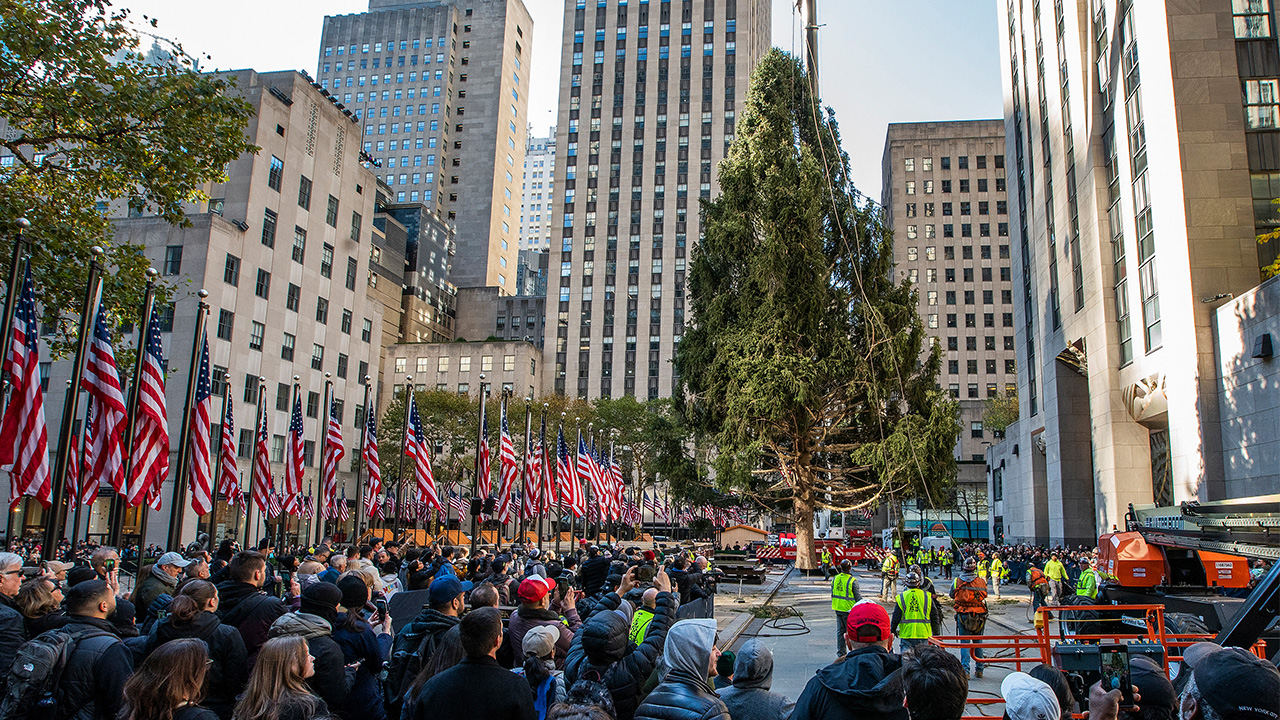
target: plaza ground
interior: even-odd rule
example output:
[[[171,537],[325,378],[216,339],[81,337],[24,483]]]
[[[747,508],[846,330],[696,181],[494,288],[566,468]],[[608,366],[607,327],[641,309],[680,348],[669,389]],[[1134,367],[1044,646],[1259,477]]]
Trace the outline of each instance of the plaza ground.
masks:
[[[775,665],[772,690],[795,700],[816,672],[836,660],[836,615],[831,609],[830,584],[819,575],[806,577],[794,570],[779,568],[771,572],[761,586],[745,585],[740,597],[737,584],[721,584],[716,602],[716,611],[721,647],[735,651],[752,636],[762,639],[774,653]],[[988,635],[1034,634],[1026,586],[1014,585],[1001,588],[1001,600],[989,598]],[[970,697],[999,697],[1000,681],[1013,669],[1012,665],[986,664],[983,678],[970,678]],[[855,571],[862,597],[876,600],[892,615],[892,601],[879,601],[880,574]],[[751,610],[766,605],[775,612],[782,608],[791,608],[800,615],[774,620],[757,617]],[[944,605],[944,634],[954,634],[956,624],[949,603]],[[951,583],[934,573],[933,579],[940,593],[945,594]],[[1000,706],[986,708],[987,713],[999,718]],[[978,715],[976,707],[968,711]]]

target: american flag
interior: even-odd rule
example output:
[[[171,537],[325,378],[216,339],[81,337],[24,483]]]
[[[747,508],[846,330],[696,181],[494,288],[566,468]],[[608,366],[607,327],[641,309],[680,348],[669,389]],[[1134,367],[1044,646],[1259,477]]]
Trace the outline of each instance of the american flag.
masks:
[[[375,514],[380,521],[385,521],[387,517],[388,504],[386,500],[379,500],[375,498]]]
[[[72,430],[70,453],[68,463],[67,478],[68,492],[71,497],[69,505],[74,505],[82,493],[81,483],[85,479],[81,474],[80,459],[82,449],[78,430]]]
[[[261,511],[268,512],[274,501],[274,485],[271,474],[268,444],[267,411],[264,403],[260,403],[261,407],[256,435],[256,443],[254,453],[254,464],[251,482],[251,500]],[[276,516],[268,513],[271,517]]]
[[[449,495],[449,506],[458,513],[458,517],[460,521],[466,513],[468,509],[466,500],[461,494],[450,490]]]
[[[96,479],[92,477],[86,453],[93,442],[93,419],[96,413],[93,398],[89,397],[87,404],[86,411],[84,443],[83,447],[73,435],[73,453],[71,457],[74,470],[69,469],[68,488],[71,503],[79,502],[85,505],[91,505],[98,495],[99,485]]]
[[[581,512],[576,510],[575,495],[573,491],[576,481],[568,447],[564,435],[562,424],[558,429],[557,437],[555,482],[556,490],[556,495],[561,512],[568,510],[576,516],[581,516]]]
[[[235,505],[240,503],[240,489],[236,456],[235,432],[231,394],[228,386],[223,419],[220,432],[219,451],[219,470],[218,491],[226,499],[229,504]]]
[[[276,492],[274,486],[274,481],[272,481],[267,498],[266,512],[269,518],[275,518],[281,515],[283,511],[282,504],[282,498],[281,494]]]
[[[345,485],[343,486],[341,498],[338,507],[338,518],[342,523],[346,523],[350,518],[350,513],[345,493]]]
[[[534,464],[537,480],[541,488],[541,511],[549,517],[551,511],[557,503],[555,487],[551,474],[551,470],[546,453],[546,423],[544,414],[542,418],[539,436],[534,456]]]
[[[520,517],[524,520],[531,520],[536,518],[541,508],[541,487],[536,468],[536,452],[526,443],[523,459],[524,466],[523,468],[524,474],[521,491]]]
[[[379,516],[383,519],[396,517],[397,510],[395,492],[389,492],[385,498],[383,510],[383,515]]]
[[[295,391],[294,405],[286,441],[285,470],[283,492],[284,496],[283,511],[296,517],[301,511],[302,478],[304,470],[304,455],[303,426],[300,393]]]
[[[112,346],[112,341],[103,313],[99,310],[84,376],[80,387],[89,394],[89,403],[92,408],[92,418],[86,434],[85,470],[95,495],[99,486],[105,484],[121,495],[127,495],[123,466],[122,437],[126,424],[126,408]]]
[[[365,496],[365,515],[372,518],[377,511],[378,503],[378,496],[382,489],[376,432],[376,414],[371,407],[367,413],[363,456],[367,477]]]
[[[616,513],[623,507],[625,500],[625,486],[623,482],[621,469],[617,462],[615,455],[611,447],[609,462],[607,470],[614,495],[613,506]]]
[[[479,466],[477,470],[477,495],[483,499],[487,499],[492,491],[491,480],[491,462],[487,416],[482,412],[481,417],[480,446],[479,451]]]
[[[593,481],[592,461],[586,444],[579,433],[579,439],[576,465],[578,478],[576,482],[579,486],[578,492],[582,492],[582,488],[590,488],[593,493],[595,492],[595,485]],[[583,511],[591,511],[599,505],[598,494],[595,498],[596,502],[587,505],[584,496]],[[575,511],[575,515],[581,514]]]
[[[140,360],[143,364],[138,399],[138,411],[135,422],[128,505],[137,506],[145,502],[154,510],[160,510],[160,487],[169,472],[169,440],[165,402],[165,360],[162,353],[159,313],[153,308],[144,346],[145,350]]]
[[[661,510],[659,504],[645,492],[642,496],[642,505],[644,509],[650,511],[656,520]]]
[[[415,503],[420,506],[418,514],[422,516],[428,506],[439,508],[440,506],[431,464],[429,448],[413,393],[409,393],[409,398],[407,431],[404,440],[404,454],[413,461],[414,474],[416,481]]]
[[[500,420],[501,447],[500,452],[500,472],[501,482],[498,500],[497,518],[499,522],[505,524],[512,520],[512,495],[519,475],[514,446],[509,433],[506,406],[505,400],[501,405]]]
[[[592,447],[585,456],[587,475],[587,479],[590,484],[593,500],[592,506],[598,508],[596,517],[601,518],[607,516],[611,499],[611,494],[606,484],[606,479],[598,460],[593,438]],[[584,448],[580,448],[579,465],[579,471],[581,474],[583,459],[582,452]]]
[[[876,512],[876,508],[869,506],[865,506],[859,510],[859,514],[860,514],[862,518],[869,520],[874,516]]]
[[[325,501],[325,517],[335,517],[336,508],[334,507],[337,497],[337,474],[339,461],[345,456],[341,426],[336,416],[336,397],[331,397],[328,415],[327,429],[322,457],[322,474],[323,494]]]
[[[15,312],[9,353],[5,361],[12,394],[0,426],[0,464],[9,470],[11,486],[11,507],[15,507],[23,495],[35,497],[46,509],[51,505],[51,481],[47,439],[39,365],[38,326],[30,270],[28,266]]]
[[[211,450],[211,428],[210,423],[212,399],[210,379],[210,362],[207,338],[205,338],[201,353],[201,359],[196,383],[195,400],[190,421],[192,429],[190,452],[188,466],[190,476],[191,504],[197,515],[203,515],[211,511],[212,505]]]

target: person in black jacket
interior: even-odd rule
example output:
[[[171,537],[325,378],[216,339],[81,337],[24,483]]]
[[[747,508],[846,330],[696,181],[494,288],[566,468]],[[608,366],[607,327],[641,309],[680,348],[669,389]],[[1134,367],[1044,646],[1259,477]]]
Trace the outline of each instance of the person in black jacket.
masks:
[[[153,631],[146,639],[144,653],[149,656],[168,643],[182,639],[193,638],[202,641],[208,648],[209,671],[203,674],[203,705],[223,720],[230,720],[237,696],[242,692],[247,682],[249,669],[245,645],[238,629],[220,622],[216,614],[219,606],[217,589],[206,580],[191,580],[183,584],[178,596],[171,602],[166,619],[154,627]]]
[[[210,660],[206,644],[198,639],[179,639],[165,644],[150,656],[127,682],[124,691],[124,706],[119,720],[219,720],[215,713],[199,704]]]
[[[68,623],[69,619],[61,609],[63,597],[61,591],[55,581],[47,577],[42,576],[25,581],[12,601],[15,607],[25,617],[27,637],[33,638],[48,630],[63,627]]]
[[[385,693],[388,713],[394,718],[399,717],[400,704],[418,674],[427,663],[444,634],[457,625],[465,605],[465,592],[471,589],[471,583],[459,581],[454,575],[446,574],[436,578],[431,584],[428,593],[429,605],[410,623],[401,629],[394,640]]]
[[[252,667],[258,651],[267,639],[269,630],[274,621],[288,611],[282,600],[264,593],[261,588],[266,579],[267,565],[265,556],[253,551],[245,551],[235,555],[229,564],[227,570],[229,578],[216,586],[219,594],[219,615],[221,622],[239,629],[248,657],[248,665]]]
[[[570,685],[582,678],[601,681],[608,688],[613,700],[617,720],[631,720],[638,706],[643,686],[652,673],[663,650],[668,630],[675,621],[676,601],[670,590],[670,580],[665,572],[659,572],[653,579],[658,592],[653,616],[643,641],[638,647],[629,641],[630,624],[617,609],[634,577],[633,569],[626,574],[617,592],[605,595],[574,638],[565,663],[566,684]]]
[[[116,720],[122,706],[124,686],[133,668],[132,656],[122,642],[115,628],[106,618],[115,610],[116,599],[106,581],[92,580],[77,585],[69,590],[65,599],[66,610],[72,621],[59,631],[76,634],[78,640],[64,667],[55,691],[59,717],[65,720]]]
[[[440,673],[426,682],[411,704],[406,707],[402,720],[537,720],[533,694],[526,679],[499,666],[495,655],[502,641],[501,613],[495,608],[481,608],[466,615],[458,625],[466,659],[457,665]]]
[[[582,588],[587,596],[593,596],[604,589],[609,573],[611,562],[610,558],[602,553],[598,547],[593,545],[588,548],[588,559],[582,566],[579,573]]]
[[[307,680],[313,692],[323,699],[330,709],[342,708],[350,689],[345,669],[345,657],[342,649],[331,636],[338,617],[338,606],[342,598],[342,592],[332,583],[315,582],[310,584],[302,594],[300,611],[285,614],[276,620],[270,628],[269,637],[300,636],[307,640],[309,652],[314,661],[314,675]]]
[[[378,678],[389,655],[392,639],[390,634],[391,620],[390,615],[380,616],[375,612],[371,619],[378,624],[376,628],[361,618],[361,611],[369,601],[370,589],[358,575],[349,575],[339,579],[336,584],[342,594],[341,607],[345,612],[338,615],[332,636],[344,653],[344,661],[348,667],[357,665],[351,689],[343,705],[336,708],[339,716],[345,720],[384,720],[386,715],[381,684]]]
[[[27,641],[26,620],[14,605],[13,600],[22,585],[22,557],[14,553],[0,552],[0,668],[4,668],[0,675],[0,693],[4,690],[7,683],[7,674],[19,649]]]
[[[880,605],[870,600],[862,600],[850,610],[846,623],[847,655],[818,672],[809,682],[797,702],[790,720],[910,720],[903,703],[902,659],[890,652],[892,638],[888,614]]]
[[[716,622],[711,619],[691,619],[676,622],[668,632],[663,652],[664,675],[660,684],[651,692],[637,709],[634,716],[635,720],[731,720],[727,708],[715,693],[708,678],[714,676],[716,663],[720,653],[716,645]]]

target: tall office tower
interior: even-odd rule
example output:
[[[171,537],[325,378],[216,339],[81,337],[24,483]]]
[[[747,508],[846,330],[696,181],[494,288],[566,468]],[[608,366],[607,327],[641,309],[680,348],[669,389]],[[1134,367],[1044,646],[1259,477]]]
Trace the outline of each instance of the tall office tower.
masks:
[[[939,381],[959,403],[962,431],[956,450],[960,486],[969,507],[957,502],[958,513],[941,519],[954,537],[965,537],[976,523],[986,530],[986,495],[985,450],[995,436],[982,426],[986,399],[1016,391],[1014,312],[1004,126],[1003,120],[889,124],[882,163],[882,202],[889,227],[894,231],[895,272],[919,291],[918,311],[928,333],[944,350]],[[975,517],[963,517],[965,510],[973,510]]]
[[[554,204],[553,180],[555,167],[556,143],[556,132],[552,127],[547,137],[527,137],[523,177],[519,240],[521,250],[546,250],[550,247],[551,227],[551,210]]]
[[[317,67],[320,84],[360,117],[364,151],[381,165],[376,171],[392,189],[394,202],[421,202],[438,215],[455,224],[457,252],[453,260],[451,281],[455,287],[497,286],[510,295],[516,270],[519,214],[533,22],[522,0],[370,0],[369,13],[325,17]]]
[[[293,71],[265,73],[243,70],[228,73],[240,94],[255,108],[245,134],[261,151],[244,155],[228,164],[226,181],[203,187],[210,200],[185,208],[191,226],[180,228],[145,212],[127,211],[120,202],[112,205],[115,242],[140,246],[165,283],[173,288],[172,302],[158,307],[164,357],[168,366],[166,389],[170,442],[170,475],[161,490],[164,512],[150,512],[147,539],[163,539],[178,465],[179,438],[199,301],[195,291],[208,290],[207,340],[210,354],[215,438],[224,396],[230,390],[237,430],[236,447],[246,492],[251,471],[259,376],[267,378],[262,400],[268,419],[272,473],[282,475],[295,375],[300,377],[300,394],[304,415],[305,492],[318,488],[327,374],[331,376],[348,459],[357,456],[364,417],[363,376],[372,374],[376,397],[381,354],[382,325],[399,319],[372,291],[370,260],[378,178],[361,162],[356,141],[361,127],[301,75]],[[56,436],[72,362],[69,358],[52,363],[48,370],[50,392],[45,404],[51,435]],[[102,496],[89,510],[88,533],[106,533],[110,500]],[[350,463],[343,461],[338,477],[353,508],[359,491]],[[42,525],[38,503],[26,503],[28,510],[15,520],[24,529]],[[137,347],[137,328],[115,334],[115,348]],[[236,528],[238,515],[221,502],[217,517],[224,528]],[[187,496],[184,538],[194,539],[197,519]],[[125,515],[125,534],[138,533],[139,513],[133,509]],[[129,382],[129,366],[120,365],[121,381]]]
[[[1232,493],[1224,478],[1212,317],[1216,303],[1259,284],[1255,227],[1276,222],[1270,199],[1280,193],[1280,133],[1275,132],[1280,104],[1274,17],[1267,0],[1167,3],[1121,0],[1057,1],[1009,0],[1000,4],[1006,137],[1016,201],[1012,203],[1020,421],[1007,435],[1017,450],[1000,460],[1001,483],[992,489],[993,522],[1006,538],[1095,543],[1098,532],[1123,526],[1127,504],[1222,498]]]
[[[770,2],[766,0],[566,0],[555,184],[564,196],[553,212],[551,249],[545,350],[555,354],[543,386],[564,394],[592,398],[629,394],[648,399],[670,394],[676,383],[671,362],[685,323],[685,279],[689,245],[699,238],[699,200],[716,192],[716,167],[732,141],[736,114],[741,110],[752,68],[770,45]]]

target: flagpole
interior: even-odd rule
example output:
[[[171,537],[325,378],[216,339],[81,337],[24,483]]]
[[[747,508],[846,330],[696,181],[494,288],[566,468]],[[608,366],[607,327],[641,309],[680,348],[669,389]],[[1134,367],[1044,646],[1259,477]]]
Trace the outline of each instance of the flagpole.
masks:
[[[245,504],[245,538],[243,547],[246,551],[252,547],[251,536],[254,525],[253,515],[254,501],[254,481],[258,460],[258,438],[261,427],[263,409],[262,405],[265,393],[266,379],[263,375],[258,378],[259,386],[256,394],[255,419],[253,427],[253,434],[254,438],[248,500]]]
[[[190,434],[194,429],[191,422],[197,386],[197,376],[201,370],[202,346],[210,306],[206,301],[209,295],[208,290],[202,289],[197,292],[199,299],[188,379],[182,416],[178,462],[178,471],[176,476],[171,506],[168,541],[165,549],[174,549],[182,547],[182,535],[185,517],[187,493],[190,480],[191,440]]]
[[[223,449],[223,444],[229,440],[220,430],[225,427],[227,412],[231,394],[231,375],[228,371],[224,376],[224,400],[221,417],[219,422],[218,471],[215,479],[213,471],[212,448],[210,461],[211,473],[211,508],[207,533],[209,540],[209,548],[212,552],[216,539],[216,528],[218,512],[218,499],[221,476],[221,457]]]
[[[14,221],[18,229],[15,235],[6,296],[4,315],[0,320],[0,358],[7,358],[9,351],[15,311],[18,297],[21,293],[21,280],[22,260],[27,248],[27,243],[24,232],[32,224],[24,216]],[[0,387],[6,381],[5,373],[8,363],[0,363]],[[11,540],[7,533],[6,541]]]
[[[76,455],[76,476],[74,480],[75,490],[70,501],[74,509],[73,523],[71,535],[72,543],[72,551],[74,555],[79,529],[79,525],[81,517],[81,499],[84,493],[83,484],[85,476],[84,467],[84,450],[85,444],[84,439],[88,428],[90,407],[87,403],[85,411],[85,418],[78,437],[73,435],[74,446],[73,451]]]
[[[82,308],[77,346],[71,381],[65,401],[58,444],[58,455],[52,483],[50,516],[46,525],[42,553],[43,559],[47,561],[56,559],[56,544],[65,534],[65,503],[66,478],[69,467],[72,440],[70,430],[78,412],[80,383],[82,378],[87,348],[90,342],[91,319],[96,313],[101,282],[101,258],[105,252],[98,245],[91,248],[92,258],[90,264],[85,298]]]
[[[398,537],[400,532],[401,505],[403,500],[401,494],[404,478],[403,474],[405,455],[405,442],[407,437],[410,406],[411,401],[416,400],[413,396],[413,375],[406,375],[405,393],[402,410],[403,419],[399,443],[399,464],[395,492],[395,511],[393,521],[393,537]]]
[[[116,492],[112,500],[110,533],[108,539],[109,545],[119,548],[122,538],[124,516],[127,511],[127,492],[132,472],[134,435],[136,423],[138,396],[137,390],[141,383],[142,369],[142,359],[145,348],[147,332],[154,309],[154,303],[156,284],[159,273],[155,268],[149,267],[146,272],[147,281],[140,327],[140,337],[137,347],[134,371],[128,401],[127,417],[125,433],[124,463],[125,493]],[[141,549],[145,540],[145,526],[140,526],[139,548]]]
[[[479,489],[481,460],[481,447],[483,443],[486,396],[485,383],[485,376],[482,372],[479,376],[479,416],[472,497],[469,510],[471,517],[471,544],[470,553],[471,557],[475,556],[477,541],[477,530],[478,518],[486,499],[477,497]]]
[[[329,492],[324,458],[328,443],[329,425],[332,421],[332,416],[334,391],[330,373],[326,372],[324,405],[325,413],[323,430],[320,435],[323,439],[321,446],[321,476],[318,483],[319,487],[319,492],[315,499],[316,546],[320,545],[330,525],[330,513],[336,514],[336,495],[337,467],[334,467],[335,496],[332,508],[328,498]],[[320,507],[320,496],[325,499],[325,508],[322,515]]]
[[[556,450],[555,452],[557,472],[553,482],[556,487],[557,492],[555,536],[556,542],[556,552],[558,558],[561,552],[561,540],[563,517],[563,510],[562,483],[559,474],[559,459],[560,439],[563,434],[563,425],[565,417],[567,413],[562,411],[561,416],[561,421],[558,427]],[[571,539],[573,535],[571,527]]]
[[[545,514],[549,522],[552,499],[554,495],[554,488],[549,481],[544,483],[544,480],[549,480],[551,472],[547,464],[546,449],[546,416],[549,404],[544,401],[540,419],[540,431],[538,456],[540,461],[539,476],[536,481],[541,485],[540,494],[546,504],[546,512],[538,512],[536,520],[538,539],[538,547],[541,551],[544,538],[542,531],[543,527],[543,518]]]
[[[367,468],[365,468],[364,451],[367,440],[367,430],[371,409],[369,405],[369,397],[371,376],[365,375],[363,379],[364,390],[363,399],[364,417],[361,424],[360,461],[357,465],[356,482],[357,480],[358,506],[353,534],[353,540],[358,541],[360,537],[362,524],[365,519],[365,488],[361,478],[361,474],[367,474]]]
[[[520,515],[517,519],[517,530],[520,539],[523,543],[527,531],[525,521],[528,514],[528,505],[530,501],[529,484],[529,464],[531,433],[531,417],[532,397],[526,397],[526,423],[524,441],[524,452],[521,470],[521,486],[522,490]],[[536,518],[527,518],[531,520]]]
[[[289,423],[290,431],[286,433],[287,444],[291,446],[293,441],[289,437],[292,426],[293,408],[300,407],[300,399],[301,395],[299,375],[293,375],[293,384],[292,401],[290,405],[290,419]],[[289,513],[282,511],[278,517],[278,534],[277,549],[282,552],[286,543],[289,526]],[[298,522],[299,531],[301,529],[301,509],[299,505],[301,498],[294,498],[294,509],[299,513]],[[297,478],[298,486],[298,496],[302,493],[302,479],[300,473]],[[287,464],[290,460],[290,453],[286,451],[285,459]],[[285,489],[288,490],[288,481],[286,472]]]

